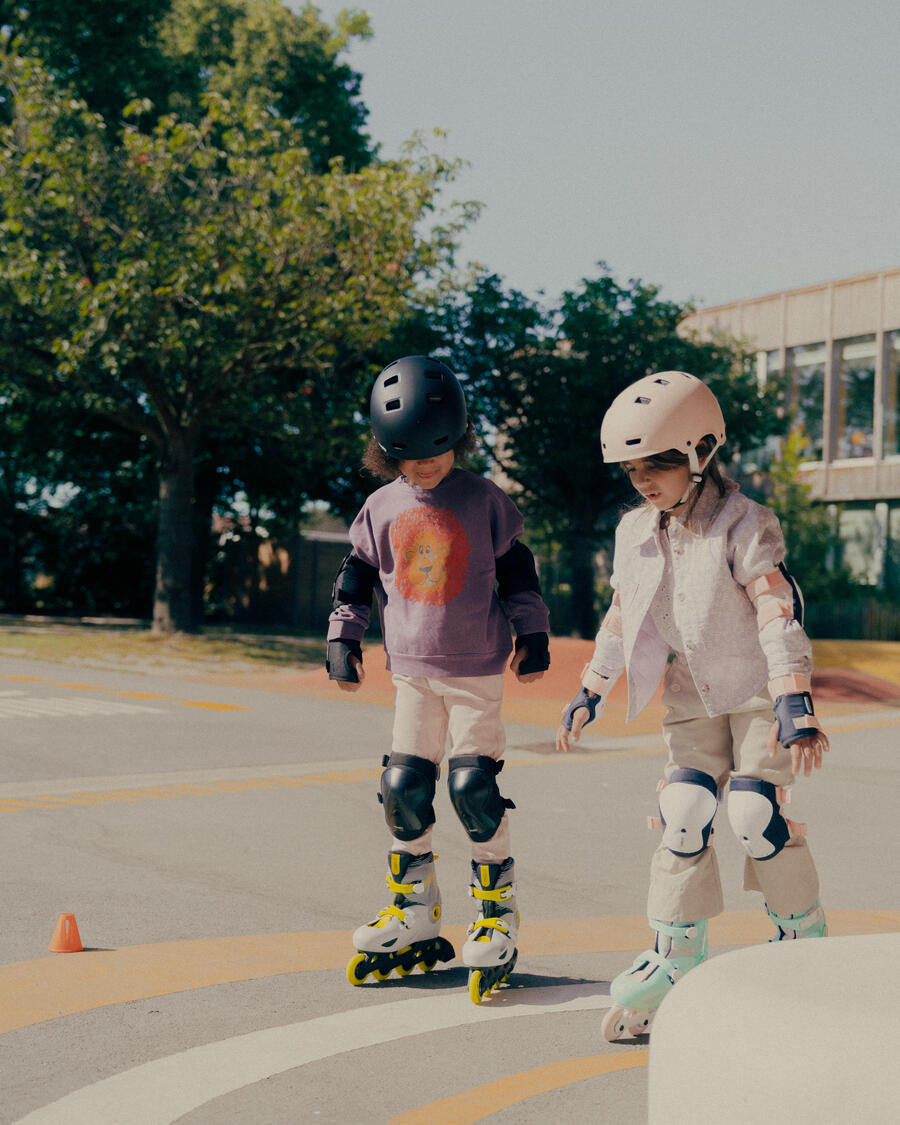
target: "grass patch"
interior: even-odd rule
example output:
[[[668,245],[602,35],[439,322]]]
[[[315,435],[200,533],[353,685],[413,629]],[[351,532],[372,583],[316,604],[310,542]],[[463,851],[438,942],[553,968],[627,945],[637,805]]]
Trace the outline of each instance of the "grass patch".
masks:
[[[152,634],[148,629],[132,627],[109,628],[58,623],[0,627],[0,655],[58,663],[121,669],[196,672],[274,671],[281,669],[307,670],[324,664],[325,642],[321,637],[297,637],[280,634],[246,634],[224,627],[214,627],[199,635],[180,634],[167,637]]]

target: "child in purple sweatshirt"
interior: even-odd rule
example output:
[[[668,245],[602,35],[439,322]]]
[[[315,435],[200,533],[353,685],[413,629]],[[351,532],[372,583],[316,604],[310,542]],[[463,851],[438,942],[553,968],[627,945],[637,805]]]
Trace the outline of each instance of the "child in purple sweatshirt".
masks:
[[[472,843],[471,893],[481,906],[460,955],[469,972],[469,992],[476,1004],[508,975],[515,963],[518,918],[507,812],[513,803],[501,796],[495,777],[501,768],[506,736],[500,716],[505,665],[513,647],[510,624],[515,628],[515,650],[510,667],[522,683],[538,680],[549,665],[548,618],[531,553],[519,540],[524,523],[516,506],[495,483],[455,466],[456,457],[469,451],[474,441],[461,385],[446,364],[416,355],[395,361],[380,374],[371,393],[372,438],[363,463],[372,474],[390,482],[372,494],[350,528],[352,550],[338,571],[328,633],[327,671],[343,690],[357,691],[364,677],[361,642],[369,621],[373,593],[378,603],[387,661],[396,690],[392,753],[384,758],[379,796],[393,840],[386,877],[394,901],[352,936],[358,954],[347,967],[350,983],[359,984],[371,973],[382,980],[394,969],[404,976],[420,961],[426,970],[455,952],[440,936],[441,906],[432,853],[433,800],[448,733],[450,742],[448,780],[451,802]]]

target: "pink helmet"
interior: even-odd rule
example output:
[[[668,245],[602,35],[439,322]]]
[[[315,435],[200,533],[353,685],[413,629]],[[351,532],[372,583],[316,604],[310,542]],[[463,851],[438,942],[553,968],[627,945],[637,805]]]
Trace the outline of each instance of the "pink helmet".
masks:
[[[697,377],[682,371],[666,371],[645,376],[633,383],[616,397],[604,416],[601,428],[601,443],[604,462],[611,463],[648,458],[674,448],[687,455],[692,474],[702,472],[695,445],[706,435],[712,434],[717,449],[725,443],[725,423],[720,407],[712,391]]]

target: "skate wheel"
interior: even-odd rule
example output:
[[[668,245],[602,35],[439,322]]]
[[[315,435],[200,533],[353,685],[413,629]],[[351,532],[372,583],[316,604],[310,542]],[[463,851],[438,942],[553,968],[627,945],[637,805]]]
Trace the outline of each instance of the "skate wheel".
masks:
[[[425,958],[420,962],[420,966],[423,972],[429,972],[434,968],[437,963],[437,958]]]
[[[346,974],[349,983],[355,986],[361,985],[369,975],[367,971],[360,973],[360,968],[366,961],[366,955],[360,953],[353,957],[347,965]]]
[[[382,982],[386,980],[390,977],[392,969],[390,967],[385,969],[373,969],[372,974],[376,980]]]
[[[406,977],[412,973],[414,965],[397,964],[396,969],[397,975],[401,977]]]
[[[474,1004],[479,1005],[481,1004],[485,991],[482,986],[483,978],[483,973],[479,970],[470,972],[468,983],[470,998]]]
[[[619,1005],[615,1005],[607,1014],[602,1023],[601,1030],[606,1040],[610,1042],[615,1042],[623,1038],[635,1038],[639,1036],[649,1034],[654,1012],[627,1009]]]
[[[616,1042],[626,1033],[628,1029],[624,1020],[625,1011],[620,1005],[615,1005],[608,1011],[601,1024],[601,1031],[605,1039],[609,1042]]]

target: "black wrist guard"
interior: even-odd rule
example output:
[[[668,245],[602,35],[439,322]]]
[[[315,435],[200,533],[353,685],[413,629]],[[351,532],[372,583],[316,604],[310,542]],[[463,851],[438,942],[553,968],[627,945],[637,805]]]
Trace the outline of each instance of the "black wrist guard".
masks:
[[[819,733],[820,727],[814,715],[812,698],[809,692],[797,692],[778,695],[774,705],[774,713],[777,724],[777,740],[784,746],[788,746],[799,739]]]
[[[356,669],[350,662],[351,655],[362,661],[362,653],[360,641],[344,639],[335,639],[327,642],[326,668],[330,679],[348,682],[360,682]]]
[[[515,640],[515,651],[517,652],[523,647],[527,647],[527,654],[519,666],[518,674],[527,674],[546,671],[550,667],[549,644],[549,638],[546,632],[518,635]]]

